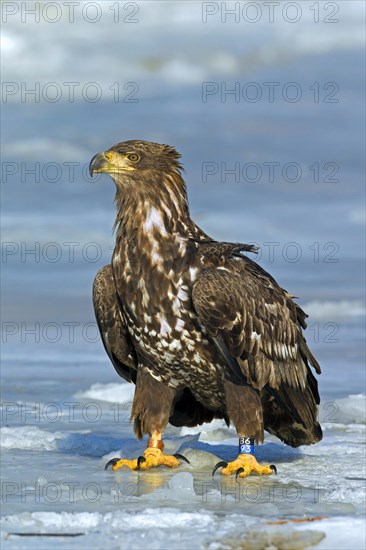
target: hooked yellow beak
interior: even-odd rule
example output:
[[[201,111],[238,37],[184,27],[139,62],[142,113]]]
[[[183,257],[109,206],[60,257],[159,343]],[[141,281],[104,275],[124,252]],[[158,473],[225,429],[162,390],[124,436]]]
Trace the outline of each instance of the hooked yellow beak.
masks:
[[[135,169],[127,163],[127,159],[122,155],[114,151],[108,151],[96,154],[92,159],[89,165],[89,172],[91,176],[95,173],[110,173],[108,174],[118,173],[122,171],[130,171]]]

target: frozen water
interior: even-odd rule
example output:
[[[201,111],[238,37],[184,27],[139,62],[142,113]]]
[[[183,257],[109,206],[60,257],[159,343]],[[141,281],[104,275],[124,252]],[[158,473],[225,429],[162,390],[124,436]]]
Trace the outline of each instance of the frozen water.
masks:
[[[169,428],[166,443],[167,453],[181,452],[189,459],[191,465],[183,464],[178,471],[160,469],[137,474],[125,468],[115,473],[103,470],[104,464],[112,457],[132,457],[141,454],[146,443],[131,438],[129,424],[111,423],[111,417],[107,415],[104,420],[113,436],[120,432],[121,438],[102,436],[103,414],[96,430],[78,420],[78,429],[71,429],[69,416],[61,416],[56,431],[46,422],[35,425],[3,427],[1,433],[3,460],[7,466],[7,475],[3,485],[3,497],[9,513],[2,519],[3,543],[6,548],[26,548],[25,540],[13,533],[66,534],[68,538],[38,538],[37,547],[47,548],[47,543],[59,548],[78,548],[80,543],[89,547],[141,548],[152,537],[152,548],[206,547],[211,548],[264,548],[271,544],[275,548],[313,548],[321,541],[320,549],[343,548],[341,544],[349,537],[350,548],[361,549],[365,495],[364,448],[364,395],[356,395],[334,401],[324,428],[324,440],[315,446],[292,449],[280,443],[274,437],[267,435],[265,444],[256,449],[257,460],[277,464],[278,477],[253,477],[237,482],[231,478],[211,477],[212,468],[220,458],[228,460],[236,455],[237,441],[234,431],[218,421],[190,430]],[[97,391],[101,401],[93,400],[93,405],[108,406],[117,395],[128,398],[128,384],[108,384],[93,385],[83,393],[85,401],[90,406],[90,391]],[[333,530],[347,524],[350,532],[337,540]],[[314,518],[311,523],[298,521]]]

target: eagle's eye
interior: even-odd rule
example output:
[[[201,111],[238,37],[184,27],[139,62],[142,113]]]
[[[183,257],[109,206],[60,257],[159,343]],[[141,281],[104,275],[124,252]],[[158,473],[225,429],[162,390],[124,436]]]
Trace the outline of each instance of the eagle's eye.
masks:
[[[126,155],[126,157],[127,159],[132,162],[136,162],[140,159],[140,155],[139,155],[136,153],[130,153]]]

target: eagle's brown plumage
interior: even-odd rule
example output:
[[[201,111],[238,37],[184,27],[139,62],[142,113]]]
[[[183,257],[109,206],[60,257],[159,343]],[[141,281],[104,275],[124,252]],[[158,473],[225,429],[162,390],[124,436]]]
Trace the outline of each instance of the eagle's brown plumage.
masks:
[[[116,243],[111,264],[101,269],[94,282],[94,307],[104,346],[119,375],[137,385],[132,412],[138,438],[145,433],[162,432],[169,420],[174,426],[194,426],[218,417],[234,423],[239,435],[246,435],[262,442],[264,428],[294,447],[319,441],[323,435],[317,420],[319,398],[316,381],[310,367],[320,374],[320,368],[307,346],[303,333],[306,326],[304,312],[267,272],[241,252],[248,251],[255,252],[255,248],[249,245],[216,242],[205,234],[190,218],[185,184],[182,178],[178,152],[170,146],[140,141],[127,141],[114,146],[106,152],[95,156],[90,165],[91,172],[108,172],[116,183]]]

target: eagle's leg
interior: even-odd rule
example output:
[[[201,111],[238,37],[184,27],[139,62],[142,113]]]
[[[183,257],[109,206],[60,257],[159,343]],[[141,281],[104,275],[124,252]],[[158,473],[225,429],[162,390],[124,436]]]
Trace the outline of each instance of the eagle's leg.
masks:
[[[135,395],[131,415],[134,420],[134,431],[139,440],[145,433],[150,435],[147,447],[142,456],[132,460],[126,459],[113,459],[108,462],[105,468],[112,466],[112,470],[117,470],[122,467],[126,466],[134,470],[146,470],[152,467],[163,465],[173,468],[178,467],[181,461],[190,462],[180,454],[170,455],[163,454],[164,446],[162,439],[163,432],[167,424],[172,413],[174,399],[176,394],[175,390],[153,378],[147,368],[143,367],[139,367],[137,375]]]
[[[234,461],[228,462],[220,461],[215,467],[213,471],[213,476],[218,468],[222,468],[221,473],[224,475],[236,474],[236,477],[247,477],[253,472],[259,475],[270,475],[277,472],[275,465],[260,465],[257,461],[254,455],[254,442],[263,441],[264,437],[262,408],[259,396],[256,390],[248,386],[238,386],[226,380],[225,384],[226,404],[228,416],[235,426],[239,436],[239,453],[237,457]]]

